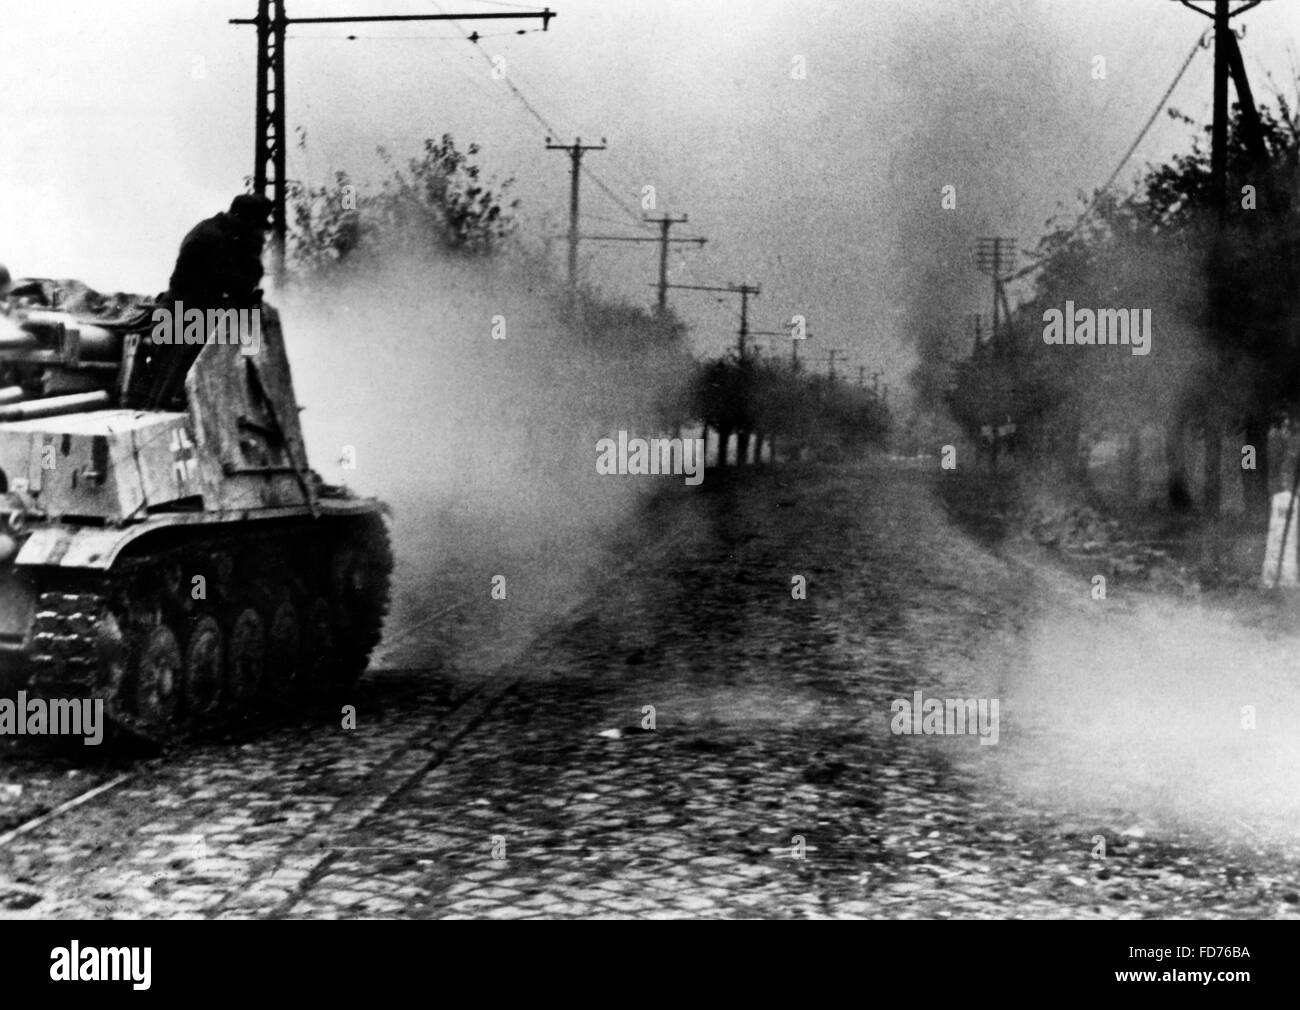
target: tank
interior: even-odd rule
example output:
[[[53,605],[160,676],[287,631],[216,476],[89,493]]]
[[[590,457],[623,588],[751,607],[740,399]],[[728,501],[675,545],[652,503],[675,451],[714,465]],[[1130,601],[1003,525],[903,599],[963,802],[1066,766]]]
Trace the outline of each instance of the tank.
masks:
[[[188,334],[158,329],[166,307],[147,298],[99,295],[74,281],[20,281],[0,308],[0,693],[12,698],[102,699],[106,722],[121,735],[163,743],[268,708],[345,692],[364,671],[383,630],[392,567],[386,506],[324,481],[309,468],[278,313],[264,302],[237,318],[206,318]]]

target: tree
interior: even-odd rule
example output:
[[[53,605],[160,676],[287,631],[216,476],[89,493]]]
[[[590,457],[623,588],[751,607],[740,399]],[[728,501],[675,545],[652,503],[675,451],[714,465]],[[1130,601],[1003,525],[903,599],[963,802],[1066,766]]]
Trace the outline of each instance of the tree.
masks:
[[[1228,128],[1228,210],[1223,230],[1211,190],[1210,153],[1203,139],[1167,164],[1148,168],[1131,193],[1097,192],[1080,220],[1055,222],[1038,246],[1040,261],[1031,296],[1020,303],[997,346],[983,349],[958,368],[947,397],[955,417],[971,430],[992,413],[1011,412],[1030,446],[1061,461],[1076,460],[1079,440],[1155,424],[1165,427],[1170,502],[1187,503],[1186,435],[1198,429],[1205,443],[1205,512],[1216,512],[1220,433],[1236,429],[1256,450],[1257,469],[1242,473],[1249,517],[1261,523],[1267,516],[1269,427],[1297,415],[1300,387],[1300,121],[1280,96],[1276,113],[1261,106],[1257,118],[1235,105]],[[1081,353],[1076,349],[1043,344],[1043,314],[1068,302],[1093,309],[1138,307],[1151,310],[1153,354]]]
[[[734,352],[700,365],[694,388],[695,413],[705,424],[719,431],[719,465],[725,465],[725,449],[731,433],[737,433],[737,464],[748,462],[747,446],[753,435],[794,448],[811,448],[824,457],[835,458],[883,444],[890,427],[889,411],[871,391],[748,356],[741,358]]]
[[[479,146],[471,143],[465,153],[458,151],[450,134],[444,134],[440,141],[425,140],[421,157],[409,159],[406,171],[394,167],[393,159],[382,146],[378,152],[390,172],[373,204],[382,229],[390,235],[401,235],[420,245],[427,243],[458,253],[475,254],[491,253],[516,227],[511,213],[520,201],[504,202],[514,181],[513,177],[497,184],[495,192],[481,177],[481,169],[470,160],[479,154]]]
[[[362,188],[345,172],[336,172],[332,183],[315,187],[298,183],[289,186],[289,236],[286,262],[298,276],[310,276],[381,253],[419,255],[435,251],[459,255],[488,255],[499,249],[515,230],[514,211],[520,201],[508,199],[513,177],[498,183],[484,180],[479,166],[472,159],[480,153],[475,143],[462,153],[448,134],[438,140],[426,139],[420,156],[409,160],[405,168],[398,167],[387,150],[379,147],[378,154],[387,171],[376,191]],[[307,135],[299,130],[299,147],[305,149]]]

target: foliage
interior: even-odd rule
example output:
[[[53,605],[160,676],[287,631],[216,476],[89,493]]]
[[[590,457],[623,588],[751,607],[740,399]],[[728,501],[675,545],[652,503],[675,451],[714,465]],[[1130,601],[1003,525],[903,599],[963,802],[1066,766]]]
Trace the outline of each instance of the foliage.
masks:
[[[396,165],[390,153],[381,147],[377,152],[387,172],[376,189],[359,186],[347,172],[336,172],[331,184],[316,186],[294,183],[289,188],[287,265],[300,277],[320,275],[345,263],[381,254],[416,255],[438,252],[469,256],[490,254],[500,249],[515,229],[514,211],[520,201],[508,199],[513,180],[485,181],[475,159],[480,149],[473,143],[462,153],[448,134],[439,140],[426,139],[419,157],[410,159],[404,168]],[[305,134],[300,133],[299,146],[305,148]]]
[[[1090,440],[1148,423],[1208,422],[1210,431],[1295,416],[1300,391],[1300,120],[1280,98],[1277,110],[1258,109],[1263,152],[1252,152],[1243,108],[1234,106],[1228,129],[1226,226],[1220,231],[1218,210],[1212,198],[1210,152],[1202,139],[1167,164],[1149,167],[1131,193],[1099,192],[1082,220],[1054,222],[1038,244],[1039,265],[1031,295],[1019,304],[1005,333],[948,373],[946,400],[954,415],[970,433],[1010,417],[1038,450],[1076,454],[1078,435]],[[1123,346],[1086,348],[1044,344],[1044,311],[1064,308],[1067,299],[1080,308],[1150,308],[1152,353],[1139,357]]]

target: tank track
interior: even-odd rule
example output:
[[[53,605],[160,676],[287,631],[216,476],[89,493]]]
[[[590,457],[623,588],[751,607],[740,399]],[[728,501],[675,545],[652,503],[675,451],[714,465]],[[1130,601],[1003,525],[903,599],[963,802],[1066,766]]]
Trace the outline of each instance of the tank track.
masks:
[[[103,698],[106,719],[121,734],[162,744],[266,710],[345,691],[363,674],[387,613],[393,559],[385,521],[377,514],[242,526],[235,532],[214,529],[166,531],[104,573],[47,571],[39,581],[37,610],[29,645],[28,693],[50,697]]]

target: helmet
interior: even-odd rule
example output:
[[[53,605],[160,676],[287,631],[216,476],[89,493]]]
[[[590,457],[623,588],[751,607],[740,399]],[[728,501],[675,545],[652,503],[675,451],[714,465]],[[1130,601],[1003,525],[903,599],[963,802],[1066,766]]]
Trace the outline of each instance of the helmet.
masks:
[[[243,225],[254,227],[264,230],[269,227],[269,221],[272,215],[273,205],[269,199],[259,194],[242,194],[235,197],[230,206],[229,215]]]

